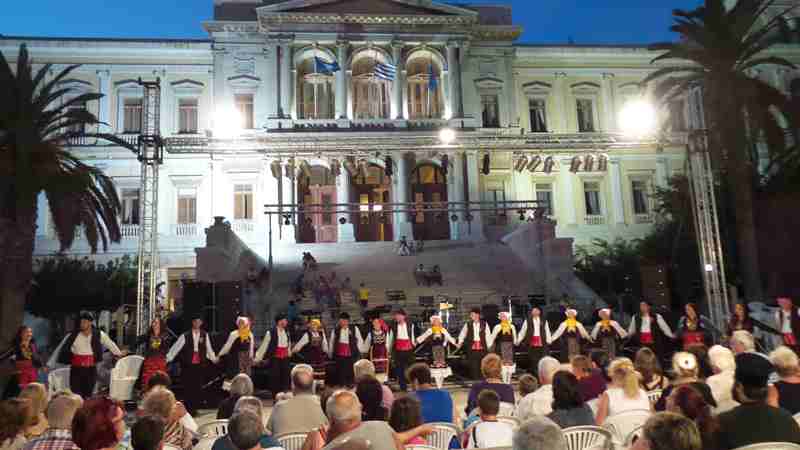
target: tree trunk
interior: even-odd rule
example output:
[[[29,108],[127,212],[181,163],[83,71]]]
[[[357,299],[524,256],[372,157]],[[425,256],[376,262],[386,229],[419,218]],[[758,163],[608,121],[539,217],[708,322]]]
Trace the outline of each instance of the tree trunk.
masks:
[[[764,301],[760,270],[758,249],[755,226],[754,211],[753,176],[751,166],[745,163],[737,162],[735,167],[731,167],[729,174],[730,188],[735,207],[734,211],[736,231],[736,239],[739,270],[742,279],[744,290],[744,298],[748,301]]]
[[[15,221],[0,218],[0,264],[3,268],[0,274],[0,349],[4,349],[9,346],[18,328],[22,323],[25,303],[27,295],[30,289],[33,276],[33,257],[36,229],[36,203],[31,204]]]

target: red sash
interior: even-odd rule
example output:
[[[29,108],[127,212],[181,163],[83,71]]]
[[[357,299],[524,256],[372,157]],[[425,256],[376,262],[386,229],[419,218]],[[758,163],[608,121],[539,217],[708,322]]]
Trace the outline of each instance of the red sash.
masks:
[[[411,351],[413,347],[411,341],[408,339],[397,339],[395,342],[395,350],[400,351]]]
[[[199,364],[201,363],[201,359],[200,354],[199,352],[193,352],[192,357],[191,363],[194,364]]]
[[[541,336],[532,336],[530,340],[530,346],[533,347],[541,347],[543,346]]]
[[[653,344],[654,340],[653,338],[653,334],[650,332],[642,332],[640,335],[640,343],[643,344]]]
[[[336,347],[336,353],[335,351],[336,356],[345,357],[350,357],[351,355],[350,343],[338,343]]]
[[[703,334],[702,332],[695,331],[693,332],[685,332],[683,336],[683,342],[684,348],[688,347],[692,345],[702,344],[704,343]]]
[[[784,333],[783,336],[783,340],[785,345],[790,346],[796,346],[797,342],[795,337],[793,333]]]
[[[274,357],[278,359],[285,359],[289,357],[289,354],[288,347],[277,347],[275,351]]]
[[[476,351],[482,351],[483,349],[483,347],[481,341],[473,341],[473,343],[471,347],[471,350]]]
[[[73,355],[71,359],[71,366],[78,367],[91,367],[95,366],[94,355]]]

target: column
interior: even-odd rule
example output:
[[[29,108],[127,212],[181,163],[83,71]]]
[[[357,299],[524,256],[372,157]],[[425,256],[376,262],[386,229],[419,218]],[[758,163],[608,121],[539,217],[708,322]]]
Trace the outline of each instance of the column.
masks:
[[[520,126],[520,117],[518,112],[516,79],[513,68],[513,64],[515,57],[515,50],[511,49],[509,54],[505,56],[506,70],[505,90],[508,115],[508,126]]]
[[[293,71],[292,64],[292,51],[290,41],[284,40],[279,44],[281,61],[280,76],[280,94],[281,102],[280,115],[284,118],[290,118],[292,109],[294,82],[292,75]]]
[[[280,181],[282,184],[282,204],[287,205],[298,204],[298,200],[296,194],[294,179],[296,178],[297,165],[294,166],[294,174],[295,178],[291,178],[287,176],[287,168],[292,166],[288,163],[283,163],[281,166],[281,176]],[[283,212],[291,214],[289,218],[290,225],[286,225],[282,216],[280,231],[273,229],[273,238],[278,239],[282,242],[289,243],[297,243],[295,225],[297,223],[298,217],[292,209],[284,207]]]
[[[658,156],[656,160],[656,185],[661,188],[664,189],[668,188],[669,178],[669,174],[668,159],[662,156]]]
[[[448,179],[448,200],[454,202],[465,202],[465,196],[464,181],[465,183],[464,161],[465,157],[463,153],[457,153],[451,157],[452,167],[450,167]],[[455,214],[459,220],[455,222],[451,222],[451,240],[459,240],[463,238],[466,231],[464,218],[465,214],[460,211],[463,205],[459,205],[455,208],[460,212],[454,212],[449,215]]]
[[[397,152],[392,155],[397,169],[392,181],[393,196],[395,203],[405,203],[409,202],[408,192],[409,184],[409,163],[405,154],[401,152]],[[394,227],[395,241],[399,240],[401,236],[406,236],[410,241],[413,237],[412,223],[408,219],[409,215],[405,212],[399,212],[394,215]],[[406,209],[406,206],[399,206],[398,209]]]
[[[157,71],[154,75],[160,78],[161,82],[160,99],[160,121],[159,125],[161,135],[167,135],[172,134],[176,131],[173,127],[172,121],[175,116],[171,111],[177,111],[177,107],[172,104],[173,96],[173,92],[166,78],[166,69]]]
[[[347,62],[347,51],[348,43],[344,41],[337,41],[337,57],[340,70],[335,73],[336,84],[335,95],[335,102],[336,106],[335,111],[335,117],[338,119],[347,119],[348,100],[347,72],[349,69]]]
[[[101,123],[98,129],[101,133],[112,133],[111,125],[111,110],[110,105],[112,92],[111,91],[111,83],[110,70],[97,70],[99,93],[103,94],[103,97],[98,100],[98,119]]]
[[[559,161],[558,181],[558,185],[557,197],[554,201],[554,205],[560,205],[556,208],[562,212],[567,225],[577,225],[577,211],[575,205],[575,175],[569,169],[571,158],[566,158]]]
[[[391,117],[398,119],[403,119],[403,98],[402,93],[405,82],[405,67],[402,58],[402,54],[403,42],[392,42],[392,55],[397,68],[396,73],[396,78],[393,82],[392,87],[392,94]]]
[[[611,158],[609,161],[609,180],[611,191],[611,208],[613,215],[612,219],[614,224],[625,224],[624,206],[620,162],[619,158]]]
[[[336,181],[337,187],[337,203],[342,204],[347,204],[352,203],[351,196],[351,178],[349,173],[346,169],[342,168],[341,172]],[[338,242],[355,242],[354,225],[350,222],[351,214],[347,213],[340,213],[337,215],[338,225]],[[339,210],[349,210],[350,206],[339,206]],[[344,218],[344,224],[341,223]]]
[[[614,74],[610,73],[605,73],[602,75],[601,88],[602,102],[603,124],[604,130],[607,132],[612,132],[617,131],[617,121],[615,103]]]
[[[273,96],[268,103],[267,108],[267,117],[273,118],[278,117],[278,112],[280,109],[281,96],[278,94],[279,90],[278,45],[274,40],[268,40],[265,47],[266,67],[265,81],[267,90],[267,95]]]
[[[224,111],[228,102],[226,90],[226,79],[224,71],[226,54],[227,54],[224,48],[215,48],[213,52],[214,75],[213,82],[213,87],[214,97],[212,103],[213,107],[212,110],[215,114],[217,111]]]
[[[566,99],[564,91],[564,82],[567,74],[563,72],[557,72],[555,76],[553,87],[553,99],[555,116],[553,122],[554,125],[553,132],[558,133],[563,133],[567,132],[567,116]]]
[[[481,202],[481,196],[479,186],[479,171],[478,164],[479,157],[477,152],[468,152],[466,156],[466,190],[469,202]],[[464,234],[462,240],[481,241],[485,240],[483,229],[482,212],[471,212],[472,218],[471,224],[466,224],[464,229],[470,234]],[[469,207],[473,208],[479,206],[476,204]]]
[[[452,116],[451,118],[463,118],[463,108],[461,96],[461,71],[458,56],[458,52],[460,43],[455,41],[447,42],[447,55],[450,79],[450,101]]]

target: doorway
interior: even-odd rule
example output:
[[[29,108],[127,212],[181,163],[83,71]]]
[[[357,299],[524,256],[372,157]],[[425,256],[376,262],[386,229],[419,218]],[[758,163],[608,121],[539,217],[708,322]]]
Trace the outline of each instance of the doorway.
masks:
[[[386,176],[382,167],[370,163],[366,168],[359,168],[352,177],[354,201],[359,204],[359,211],[354,219],[356,240],[360,242],[381,241],[393,241],[393,222],[391,212],[385,211],[384,205],[391,202],[391,178]]]
[[[317,243],[338,242],[338,228],[336,220],[335,207],[337,196],[335,178],[327,167],[320,166],[311,166],[309,174],[301,174],[298,178],[298,198],[301,204],[299,218],[299,243]],[[323,205],[321,206],[306,207],[302,205]]]
[[[410,182],[413,202],[419,206],[415,206],[416,211],[410,215],[413,225],[414,240],[450,240],[450,225],[447,211],[430,213],[422,203],[434,203],[430,205],[435,209],[447,209],[447,184],[446,177],[441,168],[433,164],[425,163],[416,167],[412,173]]]

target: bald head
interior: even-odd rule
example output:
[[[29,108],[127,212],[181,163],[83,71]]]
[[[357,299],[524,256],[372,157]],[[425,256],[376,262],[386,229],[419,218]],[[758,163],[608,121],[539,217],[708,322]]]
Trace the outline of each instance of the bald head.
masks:
[[[292,382],[293,392],[295,395],[313,393],[313,389],[314,381],[313,373],[305,370],[297,370],[292,375]]]
[[[346,390],[342,390],[334,393],[328,400],[326,406],[326,410],[328,418],[332,424],[348,424],[352,425],[361,421],[362,407],[355,393]]]

